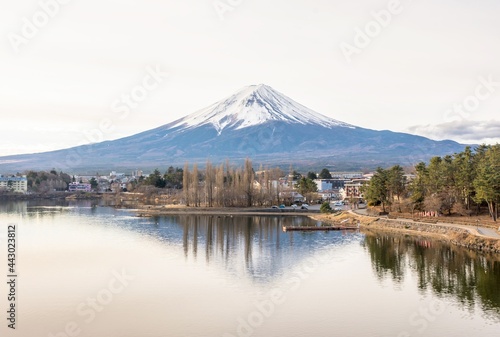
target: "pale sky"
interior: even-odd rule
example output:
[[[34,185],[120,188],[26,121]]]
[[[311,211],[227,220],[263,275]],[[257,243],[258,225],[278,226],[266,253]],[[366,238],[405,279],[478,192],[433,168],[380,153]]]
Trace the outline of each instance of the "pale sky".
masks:
[[[500,143],[500,3],[496,0],[417,0],[362,0],[354,1],[322,0],[135,0],[0,0],[0,108],[3,126],[0,135],[0,155],[48,151],[106,139],[116,139],[163,125],[207,106],[250,84],[264,83],[317,112],[354,125],[379,130],[386,129],[422,135],[435,139],[451,139],[466,143]],[[122,97],[133,94],[132,101],[125,103]],[[157,71],[157,81],[149,75]]]

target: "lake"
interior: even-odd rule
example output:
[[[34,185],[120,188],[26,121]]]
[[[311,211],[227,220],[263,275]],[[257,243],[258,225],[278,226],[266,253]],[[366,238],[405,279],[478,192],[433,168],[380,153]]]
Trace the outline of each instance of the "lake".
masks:
[[[7,250],[8,226],[16,225],[16,331],[7,328],[8,320],[2,318],[1,335],[72,337],[90,337],[247,336],[344,336],[395,336],[498,336],[500,329],[500,258],[466,250],[427,239],[368,232],[281,232],[282,225],[309,225],[318,223],[306,217],[290,216],[212,216],[190,215],[137,218],[132,211],[100,206],[90,201],[67,203],[44,201],[40,202],[5,202],[0,205],[0,261],[4,261],[3,273],[8,282]],[[2,282],[1,290],[4,316],[8,315],[8,283]]]

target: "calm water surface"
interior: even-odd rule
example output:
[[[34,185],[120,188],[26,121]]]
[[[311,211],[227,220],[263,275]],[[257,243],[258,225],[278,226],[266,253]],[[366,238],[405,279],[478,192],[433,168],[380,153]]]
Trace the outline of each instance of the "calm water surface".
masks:
[[[129,211],[97,206],[89,202],[69,204],[15,202],[0,204],[0,261],[4,261],[3,273],[7,275],[7,224],[16,223],[18,230],[18,318],[16,332],[7,329],[5,321],[0,328],[0,335],[109,337],[118,336],[143,337],[192,336],[359,336],[500,336],[500,258],[487,256],[427,240],[373,233],[315,232],[281,232],[281,225],[304,225],[317,223],[304,217],[246,216],[169,216],[153,218],[137,218]],[[5,312],[7,287],[3,281],[0,288]]]

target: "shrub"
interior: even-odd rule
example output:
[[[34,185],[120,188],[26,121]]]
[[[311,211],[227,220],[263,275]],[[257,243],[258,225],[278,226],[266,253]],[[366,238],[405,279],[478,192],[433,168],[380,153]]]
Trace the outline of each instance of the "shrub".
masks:
[[[323,213],[329,213],[333,210],[332,209],[329,202],[325,202],[321,205],[320,210],[320,212]]]

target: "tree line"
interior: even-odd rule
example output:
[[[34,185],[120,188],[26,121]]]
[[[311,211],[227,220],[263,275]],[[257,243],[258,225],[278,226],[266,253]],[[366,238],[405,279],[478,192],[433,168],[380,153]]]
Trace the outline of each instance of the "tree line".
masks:
[[[400,211],[426,211],[450,215],[454,213],[462,215],[471,215],[475,212],[479,213],[482,204],[487,205],[489,214],[495,222],[498,217],[498,204],[500,200],[500,145],[481,145],[474,149],[468,147],[462,152],[442,157],[437,156],[430,159],[429,163],[418,163],[414,169],[414,179],[406,180],[403,168],[397,165],[387,169],[378,168],[369,182],[364,186],[363,191],[366,200],[372,205],[380,205],[384,211],[394,208]]]
[[[53,191],[63,191],[67,190],[69,183],[75,180],[68,174],[63,172],[57,172],[56,170],[52,170],[48,172],[44,171],[28,171],[25,173],[27,178],[27,184],[29,189],[35,192],[42,193]]]
[[[287,179],[283,170],[278,167],[272,168],[260,166],[258,171],[255,171],[251,160],[246,158],[242,166],[238,167],[226,160],[223,164],[214,165],[211,161],[207,161],[205,167],[201,170],[196,162],[191,166],[187,161],[182,169],[170,167],[164,175],[157,169],[146,178],[140,179],[135,186],[139,191],[142,186],[153,186],[157,188],[182,191],[180,202],[187,206],[198,207],[202,206],[211,207],[242,207],[278,205],[282,203],[289,204],[293,203],[292,184],[296,182],[294,191],[306,196],[309,201],[317,190],[317,186],[313,180],[317,178],[316,173],[310,172],[305,176],[295,171],[291,167]],[[325,169],[319,175],[320,177],[330,175],[329,171]]]
[[[242,167],[235,167],[228,161],[219,165],[214,165],[208,160],[204,170],[200,171],[197,164],[193,164],[192,169],[187,162],[183,170],[183,200],[185,205],[197,207],[204,205],[210,207],[249,207],[257,205],[262,206],[280,202],[281,194],[282,190],[279,184],[275,183],[282,175],[281,169],[277,168],[270,169],[261,167],[258,175],[254,170],[250,159],[246,159]]]

